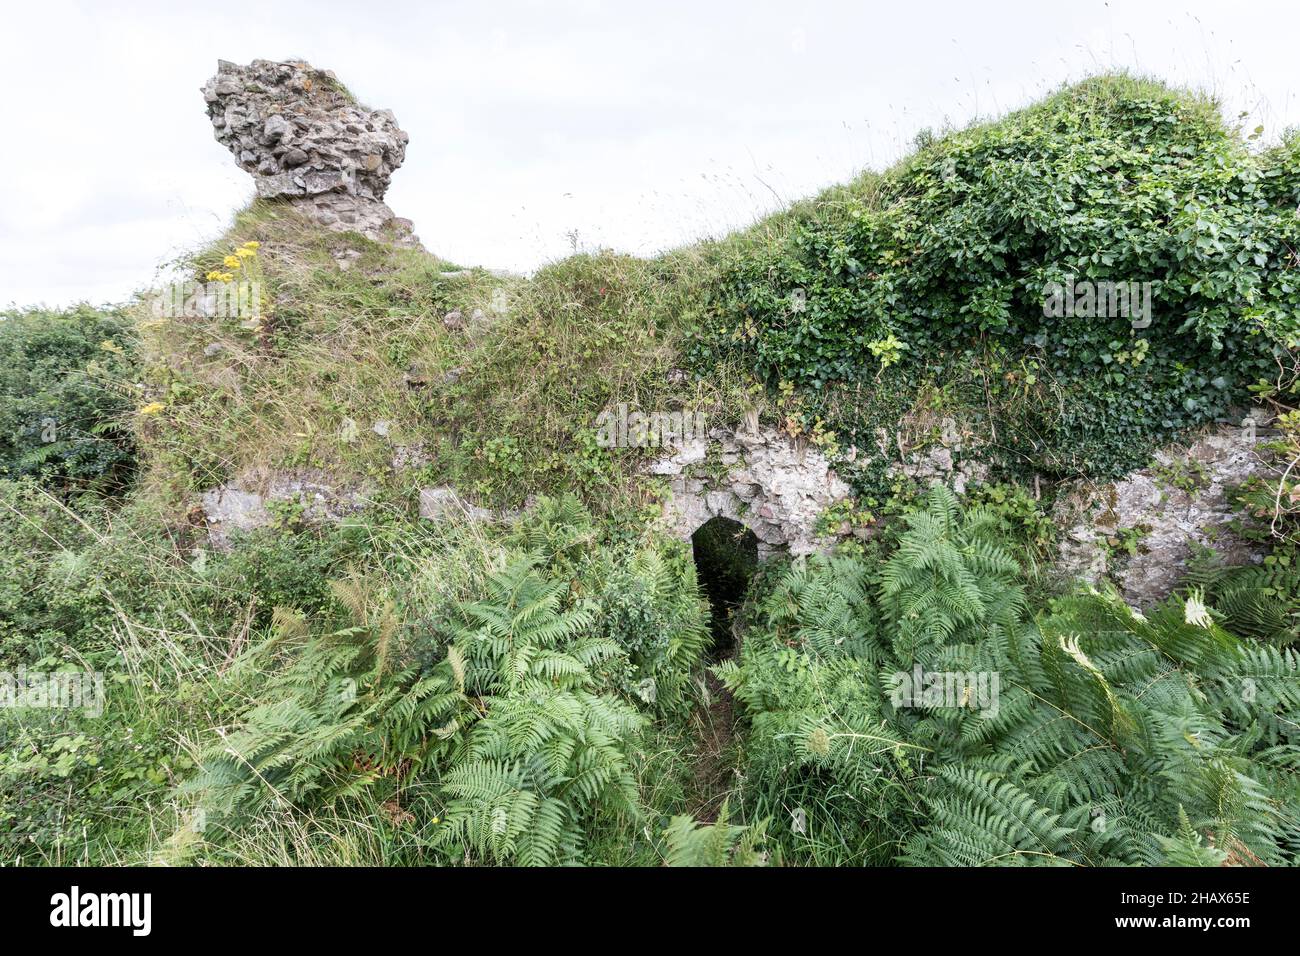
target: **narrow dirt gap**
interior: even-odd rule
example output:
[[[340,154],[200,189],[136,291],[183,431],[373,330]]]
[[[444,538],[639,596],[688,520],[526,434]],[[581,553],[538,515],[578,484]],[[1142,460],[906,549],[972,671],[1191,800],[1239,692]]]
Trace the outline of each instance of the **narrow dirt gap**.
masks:
[[[758,566],[758,541],[754,533],[735,520],[718,516],[705,523],[692,536],[693,553],[700,585],[711,606],[712,643],[706,664],[715,664],[731,657],[737,651],[737,639],[731,614],[742,604],[751,578]],[[691,811],[702,822],[714,822],[732,784],[731,762],[735,720],[732,697],[707,666],[701,678],[701,703],[692,718],[696,744],[696,754]]]

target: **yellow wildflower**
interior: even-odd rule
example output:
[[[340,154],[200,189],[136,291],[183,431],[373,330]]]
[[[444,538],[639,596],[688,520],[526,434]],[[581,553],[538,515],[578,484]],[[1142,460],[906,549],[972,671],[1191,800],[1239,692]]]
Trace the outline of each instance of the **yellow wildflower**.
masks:
[[[227,255],[222,262],[229,268],[238,268],[240,265],[240,261],[238,257],[233,255]]]
[[[209,271],[206,275],[207,281],[215,281],[220,280],[223,274],[219,271],[213,270],[215,271]]]
[[[147,416],[154,416],[162,412],[166,406],[160,402],[152,402],[139,409],[139,414]]]
[[[253,250],[260,248],[261,243],[255,240],[251,240],[243,244],[244,248],[255,249]]]
[[[228,272],[218,273],[218,280],[227,283],[232,282],[234,278],[234,274]]]
[[[246,258],[256,256],[257,254],[255,250],[250,248],[242,247],[237,249],[235,254],[240,258]]]

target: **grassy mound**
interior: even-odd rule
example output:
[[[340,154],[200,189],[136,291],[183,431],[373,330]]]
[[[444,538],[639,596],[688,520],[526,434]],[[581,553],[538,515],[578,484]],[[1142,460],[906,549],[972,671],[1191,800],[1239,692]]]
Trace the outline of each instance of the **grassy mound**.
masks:
[[[145,435],[150,481],[173,492],[208,488],[252,467],[320,469],[345,481],[369,480],[399,496],[422,484],[449,482],[487,502],[517,507],[527,493],[573,488],[594,502],[627,497],[634,455],[605,454],[596,446],[597,415],[612,403],[716,413],[743,390],[723,373],[684,383],[670,374],[689,323],[697,273],[706,272],[705,254],[695,250],[649,262],[610,253],[578,256],[545,268],[530,280],[459,268],[419,250],[390,247],[353,234],[324,234],[282,207],[260,204],[239,215],[230,234],[194,260],[195,276],[221,275],[224,257],[252,242],[258,245],[241,263],[239,277],[261,282],[263,315],[257,323],[231,318],[158,319],[146,314],[141,326],[153,395],[167,407],[149,421]],[[399,445],[422,465],[395,476],[391,461]]]

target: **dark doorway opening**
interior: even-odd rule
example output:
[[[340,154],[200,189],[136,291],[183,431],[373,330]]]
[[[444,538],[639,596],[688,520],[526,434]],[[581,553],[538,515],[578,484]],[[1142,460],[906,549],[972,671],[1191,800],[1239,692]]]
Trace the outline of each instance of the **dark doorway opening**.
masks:
[[[734,650],[735,638],[732,626],[732,613],[739,607],[758,564],[758,540],[755,534],[739,522],[725,517],[715,517],[704,524],[692,535],[692,545],[698,580],[711,608],[712,651],[710,657],[715,660],[725,659]]]

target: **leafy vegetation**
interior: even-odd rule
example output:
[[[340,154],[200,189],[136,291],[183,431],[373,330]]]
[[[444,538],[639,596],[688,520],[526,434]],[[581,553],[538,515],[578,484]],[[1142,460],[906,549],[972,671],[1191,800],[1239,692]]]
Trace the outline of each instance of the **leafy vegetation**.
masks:
[[[1112,595],[1095,591],[1062,597],[1031,615],[1014,554],[1002,546],[989,515],[977,507],[963,512],[949,491],[937,488],[925,508],[910,517],[894,554],[876,564],[856,559],[817,560],[789,570],[760,601],[739,662],[721,668],[752,724],[746,760],[746,805],[787,822],[768,831],[791,859],[821,863],[892,862],[926,865],[1292,864],[1300,836],[1300,802],[1291,768],[1296,757],[1295,718],[1300,701],[1300,657],[1278,645],[1288,634],[1268,634],[1269,643],[1232,635],[1195,591],[1143,616]],[[925,694],[897,692],[918,670],[948,683],[925,682]]]
[[[823,419],[843,445],[870,451],[933,386],[946,407],[969,418],[983,435],[983,452],[1012,474],[1115,476],[1144,464],[1155,446],[1182,430],[1223,417],[1296,341],[1296,140],[1258,153],[1203,99],[1122,75],[1089,79],[1006,119],[941,137],[921,135],[915,155],[883,176],[869,175],[806,206],[769,241],[744,245],[723,269],[696,352],[702,363],[733,355],[769,384],[789,383],[798,389],[802,416]],[[1052,308],[1052,284],[1072,291],[1085,283],[1151,283],[1150,311],[1090,300],[1067,312]]]
[[[344,480],[372,482],[397,499],[415,482],[454,484],[485,503],[518,507],[526,491],[579,493],[585,500],[636,505],[640,499],[628,481],[642,459],[636,449],[604,450],[597,446],[598,415],[616,401],[643,408],[685,408],[712,416],[742,403],[748,383],[724,369],[698,382],[671,385],[676,343],[690,314],[695,270],[707,271],[704,253],[688,251],[649,262],[607,252],[581,254],[544,268],[531,279],[458,268],[420,250],[391,247],[354,234],[326,234],[281,207],[258,202],[237,217],[231,233],[188,263],[197,279],[222,274],[225,257],[253,242],[265,306],[256,324],[220,316],[157,320],[146,303],[139,306],[151,396],[166,407],[150,422],[146,482],[173,498],[261,467],[320,470]]]
[[[122,313],[79,306],[63,311],[33,309],[0,313],[0,477],[15,478],[31,477],[74,489],[119,490],[130,480],[134,467],[134,441],[130,419],[136,409],[131,383],[135,365],[134,326]]]
[[[104,709],[0,710],[0,781],[10,796],[0,828],[7,858],[59,861],[235,859],[270,851],[255,842],[280,820],[321,815],[346,828],[376,812],[397,832],[404,862],[550,863],[589,859],[583,848],[594,836],[657,859],[659,841],[645,842],[644,822],[684,811],[684,793],[661,775],[681,766],[661,767],[649,721],[660,714],[669,743],[690,706],[690,683],[707,643],[705,609],[681,545],[619,544],[601,536],[575,500],[546,501],[503,541],[488,545],[469,528],[349,528],[325,534],[277,530],[247,538],[229,555],[207,554],[201,564],[109,514],[76,516],[33,489],[15,489],[8,515],[13,529],[31,528],[33,509],[46,506],[45,536],[26,531],[27,563],[44,586],[5,593],[6,659],[33,671],[102,669],[108,686]],[[621,626],[635,606],[654,635]],[[635,575],[643,588],[628,595],[614,585]],[[39,632],[45,644],[23,647],[22,640]],[[255,589],[238,588],[256,566]],[[310,840],[290,852],[316,853]]]

